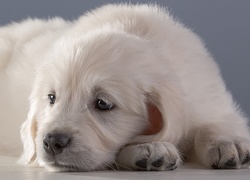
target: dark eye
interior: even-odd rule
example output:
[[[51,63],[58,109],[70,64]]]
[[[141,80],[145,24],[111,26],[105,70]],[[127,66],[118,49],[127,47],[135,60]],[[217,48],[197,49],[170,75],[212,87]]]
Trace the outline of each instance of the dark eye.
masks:
[[[114,107],[113,104],[107,101],[105,101],[102,99],[97,99],[95,106],[95,108],[97,108],[99,110],[105,111],[110,110]]]
[[[48,94],[48,98],[51,105],[53,105],[55,102],[56,98],[55,94]]]

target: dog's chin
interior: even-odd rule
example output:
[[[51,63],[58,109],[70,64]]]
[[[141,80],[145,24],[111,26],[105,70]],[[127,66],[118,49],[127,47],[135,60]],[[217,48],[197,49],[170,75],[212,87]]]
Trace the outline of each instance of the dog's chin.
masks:
[[[97,168],[91,169],[92,168],[82,167],[77,165],[71,164],[67,164],[54,161],[55,162],[49,162],[43,163],[43,165],[42,166],[46,168],[46,170],[50,171],[51,172],[86,172],[96,170],[100,170],[102,169],[95,167]]]
[[[39,165],[47,169],[48,171],[53,172],[83,172],[94,171],[103,170],[107,168],[103,165],[95,162],[89,159],[82,159],[82,161],[79,157],[77,160],[72,159],[67,161],[65,159],[63,160],[59,159],[61,158],[46,155],[41,158],[38,158],[38,161]]]
[[[76,166],[72,165],[65,165],[61,164],[54,162],[56,163],[49,163],[43,166],[47,169],[45,170],[47,170],[51,172],[75,172],[84,171],[88,171],[90,170],[85,170]]]

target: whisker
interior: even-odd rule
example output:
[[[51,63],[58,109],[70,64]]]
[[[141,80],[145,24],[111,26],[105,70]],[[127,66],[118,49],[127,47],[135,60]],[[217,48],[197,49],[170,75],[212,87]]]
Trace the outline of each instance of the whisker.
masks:
[[[105,171],[109,170],[109,167],[111,170],[110,164],[106,162],[105,162],[101,165],[101,169]],[[112,170],[113,170],[113,169],[112,168]]]
[[[110,169],[114,171],[115,171],[119,170],[117,168],[113,166],[113,163],[109,163],[107,164]]]

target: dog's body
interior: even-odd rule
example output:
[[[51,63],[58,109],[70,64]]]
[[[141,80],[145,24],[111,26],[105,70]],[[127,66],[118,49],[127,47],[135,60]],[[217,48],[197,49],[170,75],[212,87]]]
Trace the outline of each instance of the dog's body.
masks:
[[[175,169],[190,152],[194,152],[201,163],[209,167],[218,168],[244,168],[249,167],[250,137],[246,119],[235,105],[231,96],[226,90],[217,65],[203,46],[201,40],[188,29],[181,24],[175,21],[162,9],[156,6],[140,5],[136,6],[124,5],[109,5],[91,12],[72,23],[57,19],[51,20],[47,22],[39,20],[31,20],[0,28],[0,38],[1,80],[4,84],[0,88],[4,95],[5,101],[15,108],[11,102],[12,97],[14,104],[18,101],[23,102],[21,109],[26,104],[25,100],[31,91],[28,119],[23,123],[21,132],[24,149],[21,161],[25,163],[38,162],[39,165],[55,170],[76,170],[85,171],[103,169],[115,162],[120,166],[129,169],[152,170],[168,170]],[[2,118],[10,118],[6,114],[1,113]],[[22,92],[24,98],[19,97]],[[5,103],[0,107],[6,107]]]

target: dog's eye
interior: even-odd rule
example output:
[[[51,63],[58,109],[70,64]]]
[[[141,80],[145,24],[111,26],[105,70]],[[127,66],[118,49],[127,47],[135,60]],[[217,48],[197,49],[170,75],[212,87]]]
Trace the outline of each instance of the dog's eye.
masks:
[[[97,99],[95,106],[95,108],[97,108],[99,110],[104,110],[102,111],[110,110],[114,107],[112,103],[105,101],[102,99]]]
[[[55,94],[48,94],[48,98],[50,102],[50,103],[52,106],[55,102],[56,98]]]

